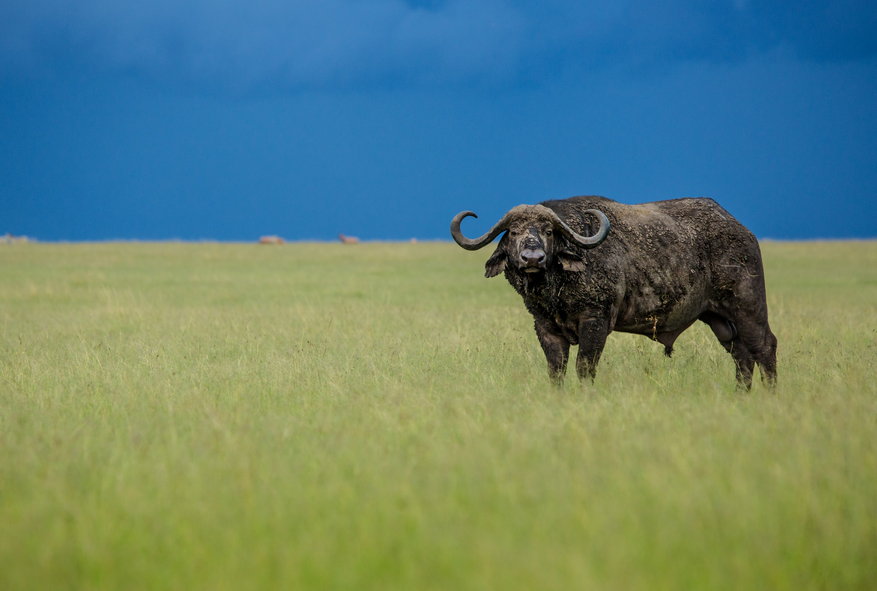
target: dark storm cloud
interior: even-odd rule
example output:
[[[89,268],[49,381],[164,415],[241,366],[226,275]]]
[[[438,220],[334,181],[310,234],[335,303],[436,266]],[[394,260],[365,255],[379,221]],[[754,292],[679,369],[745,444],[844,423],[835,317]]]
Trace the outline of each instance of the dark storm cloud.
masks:
[[[238,88],[264,85],[297,88],[379,83],[514,82],[549,75],[559,68],[590,68],[608,64],[639,67],[682,60],[734,61],[755,53],[779,49],[803,59],[849,61],[869,58],[877,54],[877,5],[852,0],[825,2],[782,2],[669,0],[595,3],[501,0],[324,0],[317,2],[266,0],[161,0],[145,3],[98,0],[85,3],[68,0],[7,0],[0,7],[0,66],[8,73],[36,75],[78,72],[89,74],[132,73],[164,82]]]

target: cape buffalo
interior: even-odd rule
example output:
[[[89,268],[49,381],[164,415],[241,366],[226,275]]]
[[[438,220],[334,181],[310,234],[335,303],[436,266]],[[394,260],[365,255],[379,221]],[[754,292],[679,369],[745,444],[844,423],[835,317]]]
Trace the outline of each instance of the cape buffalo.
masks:
[[[557,385],[563,381],[571,344],[579,346],[575,369],[580,379],[593,378],[607,337],[613,331],[644,335],[664,345],[668,357],[678,336],[698,319],[708,324],[724,348],[733,355],[738,385],[750,389],[755,362],[759,364],[763,381],[775,384],[777,340],[769,328],[763,268],[759,245],[754,235],[711,198],[687,198],[628,206],[599,196],[584,196],[532,205],[520,205],[508,211],[486,234],[474,240],[466,238],[459,229],[462,219],[476,214],[465,210],[454,217],[450,229],[455,242],[467,250],[479,250],[504,233],[495,251],[486,262],[486,278],[503,272],[535,319],[535,330],[547,359],[549,376]]]

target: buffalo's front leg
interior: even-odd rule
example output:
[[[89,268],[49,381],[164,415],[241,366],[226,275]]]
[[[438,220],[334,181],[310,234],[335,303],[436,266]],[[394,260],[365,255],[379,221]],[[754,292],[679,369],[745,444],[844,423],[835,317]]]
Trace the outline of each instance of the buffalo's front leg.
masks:
[[[543,319],[535,318],[535,327],[538,338],[545,354],[548,366],[548,371],[551,381],[556,385],[561,385],[563,381],[569,356],[570,342],[564,337],[551,329],[549,322]]]
[[[596,369],[609,332],[609,323],[607,319],[594,319],[592,320],[582,320],[579,324],[579,349],[576,362],[576,368],[579,379],[583,381],[588,377],[593,381],[596,374]]]

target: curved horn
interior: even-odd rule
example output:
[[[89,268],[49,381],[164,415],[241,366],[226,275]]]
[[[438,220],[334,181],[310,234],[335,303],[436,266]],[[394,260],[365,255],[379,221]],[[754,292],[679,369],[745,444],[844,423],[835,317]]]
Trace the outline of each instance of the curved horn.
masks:
[[[477,215],[470,211],[463,211],[456,215],[453,219],[450,226],[451,234],[455,242],[464,249],[471,250],[476,250],[481,248],[488,244],[501,233],[507,229],[509,213],[506,213],[487,233],[476,239],[469,239],[464,236],[459,228],[462,220],[467,217],[473,217],[477,218]]]
[[[596,209],[588,209],[584,213],[591,213],[598,217],[600,221],[600,226],[596,233],[591,237],[587,237],[580,235],[571,229],[554,211],[550,210],[551,215],[555,218],[555,222],[558,226],[565,237],[581,247],[590,248],[597,246],[605,239],[608,234],[610,226],[610,222],[604,213]]]

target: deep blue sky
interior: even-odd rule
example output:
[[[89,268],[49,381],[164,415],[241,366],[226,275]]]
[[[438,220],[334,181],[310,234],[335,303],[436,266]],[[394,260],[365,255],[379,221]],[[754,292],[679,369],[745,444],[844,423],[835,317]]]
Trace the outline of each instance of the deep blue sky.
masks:
[[[180,239],[254,240],[263,234],[279,234],[289,239],[332,239],[339,231],[368,239],[447,238],[451,216],[466,208],[480,214],[465,230],[477,235],[513,205],[582,194],[599,194],[629,203],[690,196],[712,196],[762,238],[877,237],[877,3],[861,1],[645,0],[606,3],[502,0],[249,0],[159,0],[148,4],[110,0],[4,0],[0,6],[0,233],[26,234],[43,240]]]

